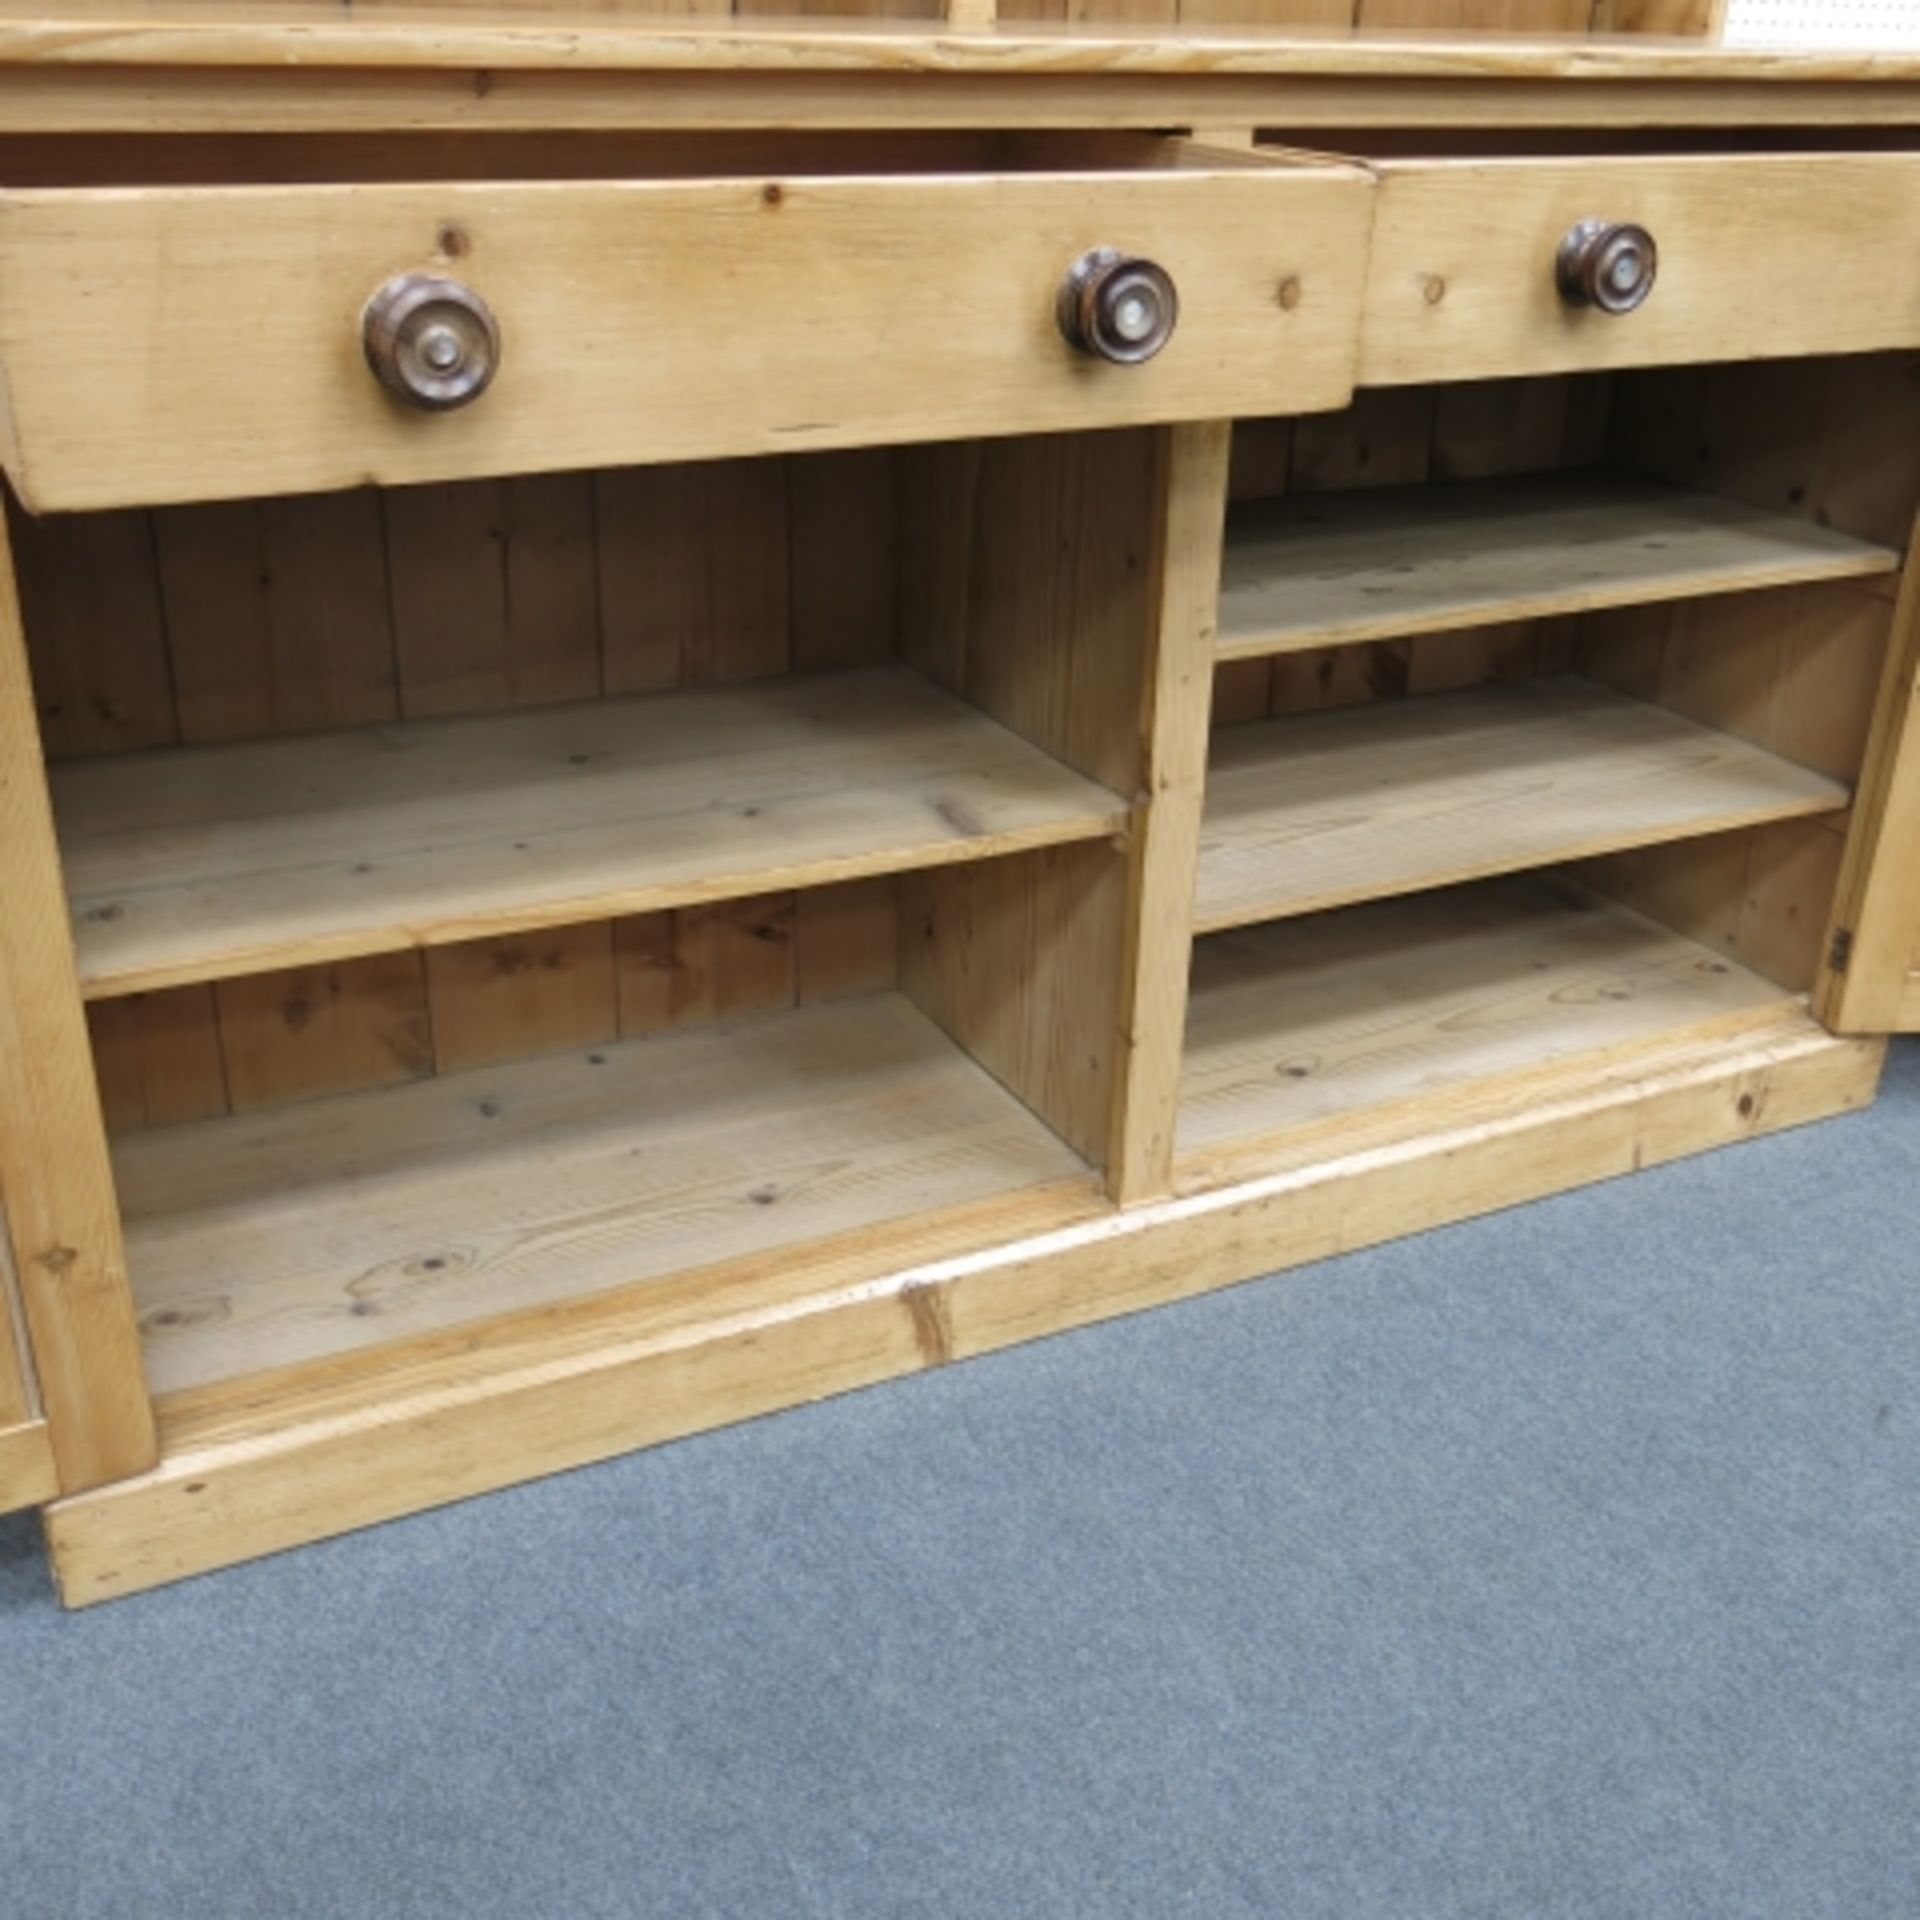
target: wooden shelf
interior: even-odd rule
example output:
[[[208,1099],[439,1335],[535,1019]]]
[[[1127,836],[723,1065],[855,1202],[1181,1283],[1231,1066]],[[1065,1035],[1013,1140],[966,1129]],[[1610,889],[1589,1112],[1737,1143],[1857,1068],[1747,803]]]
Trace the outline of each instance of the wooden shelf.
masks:
[[[944,1212],[1064,1180],[1091,1189],[1087,1166],[902,996],[890,993],[715,1027],[134,1136],[117,1146],[115,1160],[150,1382],[164,1392],[367,1348],[463,1323],[697,1269],[711,1270],[902,1221],[919,1233]]]
[[[908,669],[889,667],[278,741],[143,753],[56,769],[54,797],[84,990],[95,997],[962,860],[1108,834],[1125,826],[1125,804]]]
[[[1557,876],[1524,876],[1219,935],[1196,947],[1178,1138],[1184,1163],[1200,1164],[1240,1146],[1414,1103],[1456,1102],[1469,1087],[1691,1035],[1723,1037],[1779,1018],[1795,997],[1723,957]],[[1447,1116],[1421,1104],[1421,1125],[1438,1126]],[[1316,1153],[1332,1157],[1332,1137],[1316,1134]]]
[[[1219,618],[1219,655],[1232,660],[1528,618],[1894,571],[1898,554],[1810,523],[1717,497],[1611,476],[1577,473],[1364,492],[1313,494],[1235,510],[1228,527]]]
[[[1204,932],[1639,846],[1839,809],[1850,799],[1846,785],[1662,708],[1568,676],[1227,727],[1214,741],[1201,839],[1194,920]]]

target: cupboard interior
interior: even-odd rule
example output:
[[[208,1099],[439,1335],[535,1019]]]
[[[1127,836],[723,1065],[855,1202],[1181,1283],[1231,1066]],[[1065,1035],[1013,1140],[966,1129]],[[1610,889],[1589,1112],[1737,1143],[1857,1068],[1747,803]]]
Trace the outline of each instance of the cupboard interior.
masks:
[[[1920,358],[1899,354],[1365,392],[1343,415],[1237,423],[1180,1126],[1184,1177],[1199,1185],[1293,1130],[1437,1099],[1562,1064],[1771,1018],[1802,1003],[1828,958],[1829,916],[1920,484]]]
[[[12,521],[31,653],[150,1375],[162,1397],[401,1357],[474,1328],[678,1275],[722,1298],[729,1276],[871,1250],[959,1249],[1094,1209],[1116,1151],[1118,1034],[1135,939],[1142,735],[1168,516],[1165,434],[1133,430]],[[1396,1112],[1431,1126],[1436,1101],[1805,1013],[1920,481],[1920,359],[1889,356],[1368,392],[1339,414],[1239,423],[1234,438],[1178,1147],[1188,1185],[1260,1163],[1278,1138]]]
[[[366,1353],[617,1285],[833,1250],[1045,1199],[1088,1210],[1111,1155],[1143,701],[1157,608],[1166,436],[1139,431],[655,468],[12,521],[37,694],[150,1380],[160,1394]]]

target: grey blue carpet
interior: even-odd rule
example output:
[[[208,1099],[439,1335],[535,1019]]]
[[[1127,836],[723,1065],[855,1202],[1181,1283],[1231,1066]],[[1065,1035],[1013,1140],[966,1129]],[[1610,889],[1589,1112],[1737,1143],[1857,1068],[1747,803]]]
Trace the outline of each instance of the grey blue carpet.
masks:
[[[515,1491],[75,1617],[56,1613],[27,1522],[0,1523],[0,1914],[7,1920],[350,1920],[1077,1918],[1870,1920],[1920,1914],[1920,1047],[1906,1047],[1876,1112]]]

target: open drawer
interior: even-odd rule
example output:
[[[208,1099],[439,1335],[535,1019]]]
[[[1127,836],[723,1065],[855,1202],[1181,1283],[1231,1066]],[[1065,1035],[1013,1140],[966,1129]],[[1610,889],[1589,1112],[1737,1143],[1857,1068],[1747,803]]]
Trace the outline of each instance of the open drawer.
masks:
[[[79,509],[732,455],[1333,408],[1352,392],[1373,185],[1362,167],[1214,149],[1172,138],[1090,136],[1027,142],[997,137],[886,145],[841,140],[811,164],[788,146],[742,156],[737,143],[670,177],[359,182],[345,177],[232,185],[33,186],[0,192],[0,355],[10,407],[4,461],[31,508]],[[1105,251],[1155,265],[1165,280],[1108,283]],[[1078,305],[1061,292],[1077,264],[1098,253]],[[1160,351],[1133,356],[1159,316],[1175,322]]]
[[[1687,155],[1391,159],[1375,163],[1380,186],[1363,337],[1361,381],[1368,385],[1475,379],[1675,363],[1872,351],[1920,344],[1920,155],[1895,153],[1697,154]]]

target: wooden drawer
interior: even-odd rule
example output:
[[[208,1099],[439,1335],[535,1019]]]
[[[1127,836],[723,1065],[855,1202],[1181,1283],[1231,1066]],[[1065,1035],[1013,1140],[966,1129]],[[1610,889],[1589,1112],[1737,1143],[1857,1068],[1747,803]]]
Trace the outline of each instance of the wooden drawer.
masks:
[[[1373,184],[1358,166],[1205,149],[1184,141],[1102,137],[944,157],[943,167],[615,180],[45,188],[0,193],[0,354],[12,407],[5,462],[34,509],[73,509],[840,446],[1334,408],[1352,392]],[[389,277],[411,270],[458,278],[493,309],[503,346],[493,385],[458,411],[427,413],[393,398],[370,373],[361,338],[364,305]],[[1069,346],[1056,322],[1056,292],[1073,261],[1099,246],[1154,259],[1173,277],[1179,322],[1166,348],[1144,365],[1110,364]]]
[[[1362,350],[1362,384],[1462,380],[1644,365],[1876,350],[1920,343],[1920,157],[1899,154],[1713,155],[1670,157],[1388,161],[1377,166],[1380,183]],[[1556,257],[1563,235],[1588,218],[1644,226],[1658,246],[1658,279],[1642,306],[1620,316],[1567,303],[1556,285]]]

